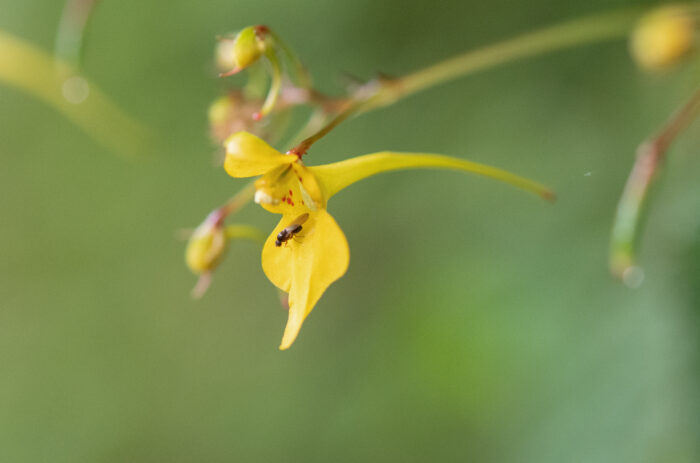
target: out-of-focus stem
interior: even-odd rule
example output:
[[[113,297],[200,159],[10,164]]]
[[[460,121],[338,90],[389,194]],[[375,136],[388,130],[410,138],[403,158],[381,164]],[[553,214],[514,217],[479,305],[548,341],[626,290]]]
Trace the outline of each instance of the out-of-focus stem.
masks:
[[[618,278],[624,278],[625,272],[635,266],[636,258],[636,250],[641,232],[644,211],[648,206],[651,188],[662,168],[669,148],[672,143],[700,113],[700,88],[679,110],[678,109],[656,135],[644,142],[638,147],[636,160],[625,186],[623,193],[619,201],[611,237],[610,256],[610,268],[613,275]]]
[[[152,134],[128,115],[99,90],[96,85],[80,77],[77,82],[70,81],[78,75],[75,68],[63,61],[55,60],[52,56],[14,36],[0,31],[0,83],[4,83],[19,89],[50,105],[81,128],[89,135],[114,152],[127,157],[144,154],[152,150]],[[71,87],[73,83],[78,83],[80,95],[76,95]]]
[[[303,88],[311,88],[311,78],[308,71],[291,47],[270,29],[266,29],[266,33],[270,35],[277,44],[292,68],[299,85]]]
[[[398,78],[388,78],[384,77],[374,80],[359,88],[355,95],[350,97],[341,112],[325,126],[290,150],[291,153],[302,155],[316,142],[349,117],[392,104],[415,93],[451,80],[521,59],[569,48],[626,37],[632,29],[639,14],[638,10],[624,10],[567,22],[522,35],[475,50],[470,51]]]
[[[81,68],[85,32],[88,21],[96,5],[98,0],[67,0],[64,7],[56,36],[54,53],[57,58],[61,58],[77,68]]]
[[[305,154],[312,145],[330,132],[341,123],[350,117],[356,115],[374,99],[370,99],[366,101],[355,101],[346,106],[347,107],[316,132],[296,145],[295,147],[288,151],[288,154],[294,154],[301,156]]]
[[[253,120],[259,120],[271,112],[275,105],[279,96],[282,86],[282,72],[280,64],[275,52],[271,50],[266,53],[270,65],[272,69],[270,87],[265,101],[260,111],[253,115]]]
[[[257,228],[249,225],[239,225],[233,224],[225,227],[224,230],[227,239],[245,239],[257,242],[262,245],[265,241],[266,236]]]
[[[254,197],[255,191],[255,186],[253,181],[251,181],[232,197],[222,206],[215,211],[221,216],[217,219],[220,223],[227,216],[237,211],[247,204]]]
[[[234,195],[228,201],[218,208],[210,212],[200,226],[206,225],[210,227],[222,227],[227,216],[238,211],[239,210],[253,199],[255,192],[255,186],[254,181],[251,181]]]
[[[385,86],[395,99],[403,98],[441,83],[521,59],[569,48],[626,37],[632,29],[639,15],[638,10],[624,10],[566,22],[522,35],[475,50],[467,52],[396,79]],[[388,99],[389,104],[394,101]]]

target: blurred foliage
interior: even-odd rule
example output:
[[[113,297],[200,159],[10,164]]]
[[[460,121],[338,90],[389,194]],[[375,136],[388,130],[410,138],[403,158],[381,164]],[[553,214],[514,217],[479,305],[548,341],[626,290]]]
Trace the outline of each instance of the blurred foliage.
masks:
[[[98,4],[84,52],[83,71],[115,101],[162,134],[162,145],[146,160],[128,163],[116,158],[53,110],[13,89],[0,86],[0,218],[0,361],[4,373],[0,388],[0,461],[104,462],[363,461],[693,462],[699,460],[699,338],[700,136],[692,127],[673,148],[648,221],[641,263],[647,279],[634,291],[611,281],[606,268],[608,237],[616,204],[634,157],[634,150],[696,86],[700,61],[660,75],[642,75],[631,62],[625,42],[591,47],[530,60],[442,86],[344,124],[311,151],[314,164],[379,150],[443,152],[502,167],[551,184],[560,198],[553,208],[488,180],[441,173],[407,172],[368,180],[335,199],[331,211],[347,235],[353,249],[349,273],[327,292],[293,349],[282,354],[275,349],[286,315],[260,269],[259,249],[252,241],[232,245],[208,295],[196,303],[188,298],[194,280],[183,263],[183,243],[174,239],[175,230],[194,224],[242,185],[211,163],[216,149],[207,139],[206,111],[225,83],[216,80],[213,61],[214,37],[250,24],[267,23],[294,46],[324,90],[334,92],[344,71],[366,79],[378,71],[400,74],[470,48],[558,21],[621,6],[654,4],[629,1],[430,2],[222,1],[125,0]],[[0,29],[51,51],[63,4],[52,0],[0,0]],[[270,230],[276,219],[251,206],[236,218]]]
[[[103,94],[97,86],[80,76],[76,68],[62,60],[56,59],[51,55],[18,38],[0,31],[0,83],[20,89],[51,106],[84,130],[87,134],[117,154],[128,157],[145,154],[150,148],[151,138],[149,131],[133,120]]]

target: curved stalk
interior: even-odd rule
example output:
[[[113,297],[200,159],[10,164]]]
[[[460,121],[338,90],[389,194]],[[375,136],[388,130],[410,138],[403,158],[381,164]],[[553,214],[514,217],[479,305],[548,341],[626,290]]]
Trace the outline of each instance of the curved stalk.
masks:
[[[570,21],[538,30],[474,50],[440,62],[398,78],[381,78],[370,82],[360,88],[341,112],[325,126],[289,151],[302,156],[316,142],[349,117],[393,104],[401,99],[451,80],[484,71],[517,60],[583,45],[627,37],[639,15],[639,10],[631,9]]]
[[[639,241],[645,211],[648,207],[651,190],[655,180],[663,168],[668,149],[675,140],[700,114],[700,88],[695,93],[668,121],[655,136],[640,145],[637,151],[637,158],[628,178],[622,195],[618,204],[611,237],[610,250],[610,270],[615,277],[625,280],[625,275],[635,267],[636,257],[636,248]]]
[[[389,87],[396,87],[388,91],[396,99],[403,98],[423,90],[451,80],[518,60],[578,46],[626,37],[631,31],[640,12],[636,9],[619,11],[566,22],[548,27],[472,51],[467,52],[391,81]]]
[[[4,83],[19,89],[35,97],[54,108],[84,130],[89,135],[116,153],[125,156],[141,155],[152,150],[152,134],[128,115],[105,95],[96,85],[79,76],[75,68],[63,61],[56,60],[48,54],[34,46],[20,39],[0,31],[0,83]]]

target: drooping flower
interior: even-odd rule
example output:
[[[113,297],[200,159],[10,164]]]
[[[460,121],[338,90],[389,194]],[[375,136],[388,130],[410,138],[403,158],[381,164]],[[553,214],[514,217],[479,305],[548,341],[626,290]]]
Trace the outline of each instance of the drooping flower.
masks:
[[[240,132],[231,136],[225,143],[226,155],[224,166],[228,174],[235,178],[261,176],[256,182],[255,201],[269,211],[283,216],[264,244],[262,254],[263,270],[272,283],[289,295],[289,314],[280,349],[286,349],[294,342],[305,319],[328,287],[346,272],[349,262],[349,247],[344,233],[327,210],[327,202],[332,196],[357,181],[379,173],[402,169],[437,168],[465,171],[491,177],[537,194],[547,199],[553,199],[552,192],[538,183],[490,166],[441,155],[382,152],[361,156],[330,164],[306,167],[297,154],[282,154],[257,137],[247,132]],[[278,236],[285,229],[295,231],[284,243],[279,243]]]

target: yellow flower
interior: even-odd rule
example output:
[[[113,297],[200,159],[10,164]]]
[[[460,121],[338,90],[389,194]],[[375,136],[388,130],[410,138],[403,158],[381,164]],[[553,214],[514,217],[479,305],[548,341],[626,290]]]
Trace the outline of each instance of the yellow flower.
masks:
[[[659,8],[646,15],[642,18],[631,36],[630,45],[631,52],[636,62],[642,67],[649,70],[655,70],[667,68],[675,64],[688,54],[695,46],[697,15],[697,11],[688,6],[680,5],[672,5]]]
[[[349,247],[344,234],[326,208],[329,199],[344,188],[360,180],[382,172],[405,169],[426,168],[441,168],[472,172],[501,180],[549,199],[553,198],[551,191],[537,183],[493,167],[441,155],[382,152],[361,156],[330,164],[310,167],[304,165],[297,154],[282,154],[257,137],[247,132],[240,132],[229,137],[225,144],[227,154],[224,166],[228,174],[235,178],[261,176],[256,182],[255,201],[269,211],[283,216],[266,241],[262,253],[262,268],[272,283],[289,294],[289,314],[280,349],[286,349],[294,342],[304,321],[326,289],[346,272],[349,262]]]

